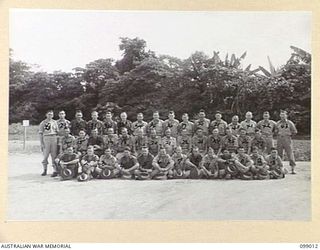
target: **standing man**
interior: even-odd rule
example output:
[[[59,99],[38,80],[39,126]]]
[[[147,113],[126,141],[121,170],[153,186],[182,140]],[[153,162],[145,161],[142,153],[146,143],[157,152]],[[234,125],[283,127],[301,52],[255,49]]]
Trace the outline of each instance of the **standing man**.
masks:
[[[194,125],[194,129],[196,132],[197,128],[201,128],[205,136],[206,134],[206,137],[209,133],[210,120],[204,117],[206,117],[205,111],[202,109],[200,110],[198,115],[199,119],[195,121]]]
[[[284,150],[289,160],[289,163],[291,167],[291,174],[296,174],[295,169],[296,164],[293,152],[292,137],[293,136],[297,134],[297,130],[294,123],[291,121],[287,119],[287,112],[281,109],[280,114],[280,121],[277,122],[276,126],[276,130],[278,135],[277,142],[277,147],[278,153],[281,158],[283,158],[283,152]]]
[[[270,154],[271,150],[274,146],[273,139],[273,135],[275,131],[276,127],[276,122],[272,120],[270,120],[270,115],[268,111],[265,111],[263,114],[263,120],[259,121],[257,125],[257,128],[261,130],[262,136],[265,139],[266,143],[266,153],[269,154]]]
[[[151,129],[155,129],[156,131],[157,136],[161,136],[159,137],[161,138],[163,134],[163,120],[160,119],[159,113],[160,112],[156,111],[154,112],[153,113],[153,120],[150,122],[149,123],[147,127],[147,133],[150,134],[151,130]]]
[[[104,134],[107,134],[109,128],[112,128],[114,132],[117,132],[117,123],[113,120],[112,119],[112,113],[109,111],[107,111],[105,115],[105,117],[103,121],[104,125]]]
[[[184,113],[182,116],[182,121],[179,125],[178,128],[178,132],[181,136],[182,132],[182,130],[186,129],[186,135],[190,137],[194,136],[193,135],[194,129],[194,125],[193,123],[189,121],[189,117],[187,113]]]
[[[53,116],[54,116],[53,110],[50,110],[46,112],[46,119],[44,120],[40,123],[39,132],[40,137],[41,149],[43,153],[43,159],[42,163],[43,167],[43,173],[40,175],[45,176],[47,173],[48,158],[50,154],[51,156],[53,171],[51,177],[55,177],[59,174],[57,174],[57,170],[55,164],[55,159],[57,155],[57,135],[59,130],[57,122],[53,120]]]
[[[171,136],[174,136],[172,137],[177,138],[178,134],[178,130],[179,122],[176,118],[175,120],[175,115],[174,111],[170,111],[168,115],[168,119],[164,121],[163,126],[164,124],[164,131],[167,131],[165,130],[170,129],[171,131]]]
[[[239,122],[239,117],[238,115],[234,115],[232,118],[232,122],[227,126],[231,129],[231,131],[234,136],[238,136],[239,134],[239,130],[241,126]]]
[[[117,124],[118,132],[119,136],[122,132],[122,129],[125,128],[127,129],[129,135],[133,134],[132,133],[132,122],[127,119],[127,114],[126,112],[122,112],[120,115],[120,120]]]
[[[90,136],[92,130],[96,129],[98,133],[99,136],[103,135],[104,130],[104,126],[103,122],[98,119],[98,113],[97,111],[93,111],[91,114],[92,120],[88,121],[87,126],[87,132]]]
[[[81,110],[77,110],[75,115],[75,119],[71,121],[70,126],[71,134],[76,137],[80,136],[79,135],[80,130],[82,130],[86,131],[87,125],[86,121],[82,119],[83,115]]]
[[[226,134],[226,129],[228,125],[222,118],[222,116],[221,112],[217,111],[215,115],[215,120],[212,121],[210,125],[210,131],[211,133],[214,129],[218,129],[220,137],[221,136],[225,136]]]
[[[137,135],[137,131],[138,129],[142,129],[143,133],[143,135],[146,135],[146,131],[148,123],[143,120],[144,118],[143,113],[138,113],[137,115],[137,119],[136,121],[132,123],[132,127],[133,135],[135,136]]]
[[[70,121],[66,119],[65,118],[66,114],[64,110],[60,110],[62,111],[59,111],[59,119],[57,121],[58,126],[59,130],[58,134],[59,138],[58,144],[59,143],[61,143],[61,140],[64,135],[65,137],[65,130],[66,128],[70,128]]]
[[[246,118],[245,120],[240,123],[241,128],[245,129],[246,130],[246,134],[251,138],[253,138],[255,133],[256,126],[257,126],[256,122],[252,120],[253,117],[252,112],[248,111],[245,116]]]

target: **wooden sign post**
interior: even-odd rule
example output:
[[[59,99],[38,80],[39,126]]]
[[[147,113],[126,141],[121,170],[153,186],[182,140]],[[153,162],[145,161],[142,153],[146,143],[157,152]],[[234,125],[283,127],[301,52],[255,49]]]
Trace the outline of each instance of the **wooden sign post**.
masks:
[[[29,120],[23,120],[23,123],[22,124],[24,128],[24,133],[23,144],[23,148],[25,151],[26,147],[26,142],[27,132],[27,128],[29,125]]]

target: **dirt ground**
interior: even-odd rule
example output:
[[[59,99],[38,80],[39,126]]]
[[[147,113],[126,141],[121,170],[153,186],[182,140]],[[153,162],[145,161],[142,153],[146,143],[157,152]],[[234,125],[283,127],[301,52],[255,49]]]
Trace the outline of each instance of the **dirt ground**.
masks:
[[[42,170],[41,163],[42,153],[19,152],[11,153],[13,145],[9,146],[8,187],[7,220],[307,220],[311,220],[310,189],[310,162],[298,162],[297,175],[287,175],[285,179],[261,181],[221,180],[178,180],[156,181],[112,180],[95,180],[85,183],[80,183],[76,181],[61,181],[57,178],[52,178],[48,175],[44,177],[40,176]]]

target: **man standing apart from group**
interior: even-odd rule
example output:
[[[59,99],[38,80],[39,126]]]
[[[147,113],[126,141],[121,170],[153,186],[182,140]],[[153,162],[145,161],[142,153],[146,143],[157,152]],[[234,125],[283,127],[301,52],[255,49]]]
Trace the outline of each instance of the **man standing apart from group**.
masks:
[[[51,156],[53,170],[52,177],[56,177],[58,175],[55,163],[55,159],[57,155],[57,145],[58,139],[57,135],[59,130],[57,122],[53,119],[54,115],[53,110],[49,110],[46,114],[46,119],[41,122],[40,124],[39,133],[40,137],[41,149],[43,153],[43,159],[42,163],[43,167],[43,173],[40,175],[44,176],[47,175],[47,172],[48,158],[50,154]]]
[[[277,139],[277,150],[280,157],[283,158],[283,152],[284,150],[288,158],[290,166],[291,166],[291,172],[292,174],[296,174],[295,169],[296,164],[293,152],[293,148],[292,137],[293,136],[297,134],[297,130],[294,123],[287,118],[287,112],[281,109],[280,114],[280,120],[277,122],[276,127],[276,131],[278,136]]]

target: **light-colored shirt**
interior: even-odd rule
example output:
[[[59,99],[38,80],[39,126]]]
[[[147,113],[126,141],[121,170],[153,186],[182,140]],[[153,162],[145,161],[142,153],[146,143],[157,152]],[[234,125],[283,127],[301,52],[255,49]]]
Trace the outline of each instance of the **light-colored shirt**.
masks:
[[[245,129],[247,134],[250,136],[254,135],[255,131],[257,125],[255,121],[251,120],[249,122],[246,120],[242,121],[240,124],[241,128],[244,128]]]
[[[177,119],[173,119],[173,120],[168,119],[164,121],[163,126],[164,132],[166,129],[170,129],[171,131],[171,136],[176,137],[177,137],[178,133],[178,131],[179,121]]]
[[[146,132],[148,123],[144,121],[136,121],[132,123],[132,127],[133,135],[137,136],[135,135],[137,135],[137,131],[138,129],[142,129],[143,133],[143,135],[146,135],[147,131]]]
[[[276,128],[276,122],[272,120],[262,120],[258,122],[257,127],[257,128],[261,130],[262,135],[265,137],[272,138]]]
[[[297,134],[297,130],[293,122],[289,120],[283,120],[285,121],[279,120],[276,125],[277,131],[279,136],[291,136]]]
[[[202,120],[199,119],[195,121],[194,126],[194,128],[195,132],[197,128],[201,128],[202,129],[204,134],[206,135],[210,134],[209,133],[210,120],[206,118],[205,118]]]
[[[187,133],[188,136],[192,136],[194,131],[194,123],[193,123],[189,121],[187,122],[181,122],[178,127],[178,133],[181,134],[181,131],[184,129],[186,129]]]
[[[39,128],[39,134],[43,134],[44,136],[53,135],[57,135],[59,131],[58,125],[56,121],[54,120],[50,120],[50,121],[48,119],[41,121]]]

